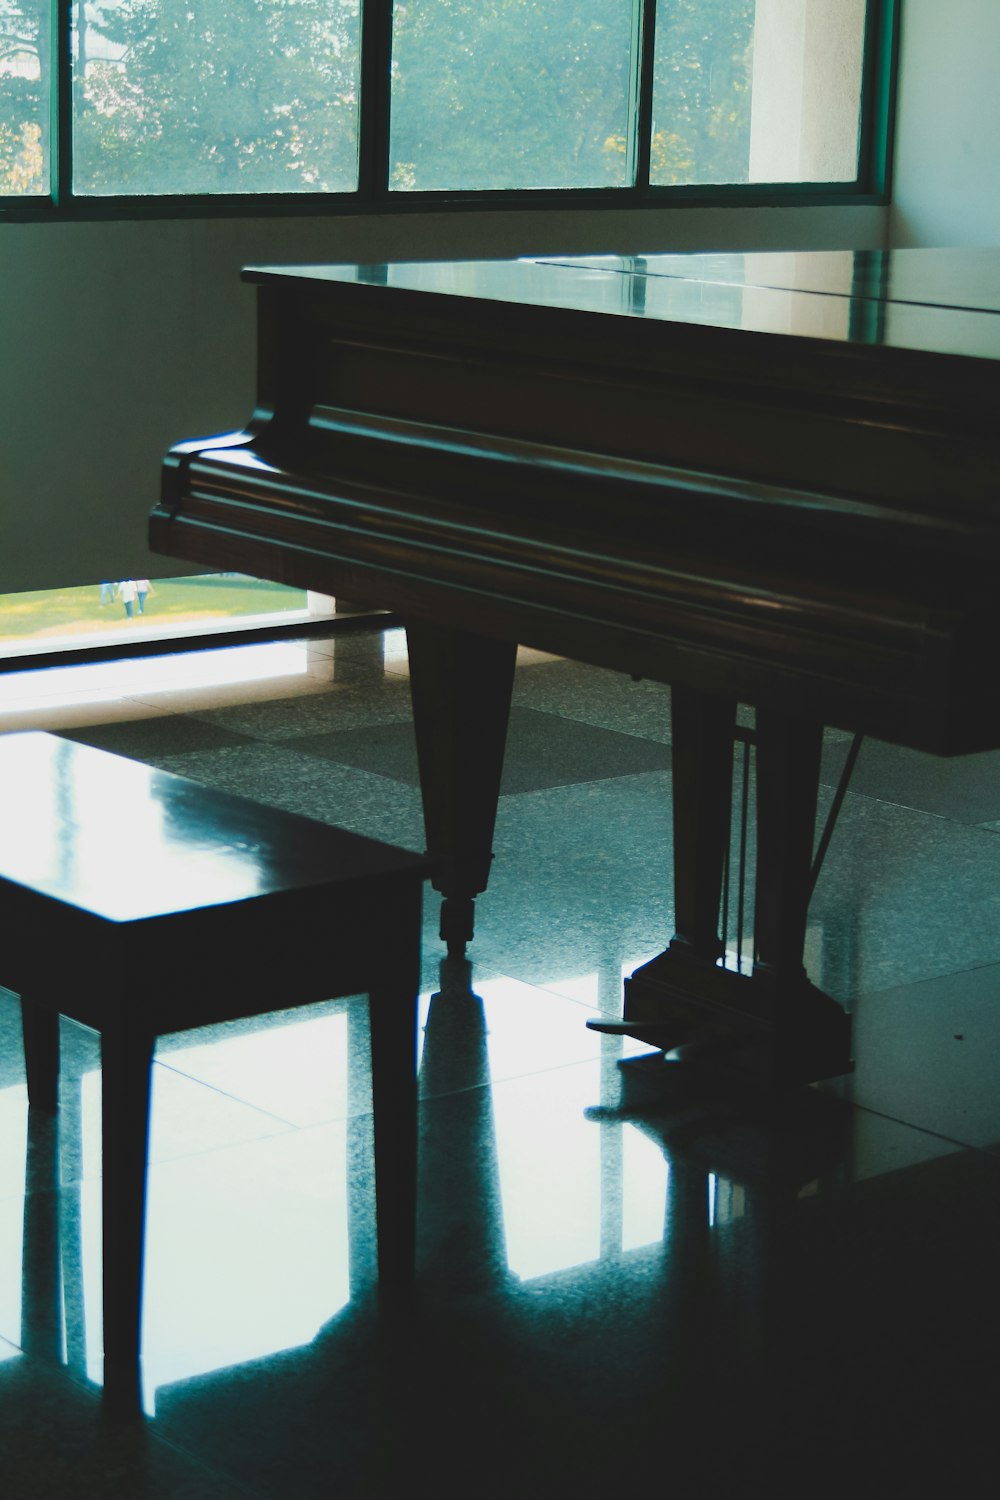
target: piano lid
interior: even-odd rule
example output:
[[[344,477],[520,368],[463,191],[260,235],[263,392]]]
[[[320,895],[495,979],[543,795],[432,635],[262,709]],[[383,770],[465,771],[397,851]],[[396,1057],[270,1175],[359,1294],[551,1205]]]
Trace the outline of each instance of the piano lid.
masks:
[[[265,266],[246,269],[245,279],[258,283],[285,280],[371,288],[374,296],[385,290],[571,311],[839,343],[921,351],[995,361],[1000,359],[1000,249],[987,246],[956,250],[845,251],[727,254],[545,257],[503,261],[402,262],[362,265]]]
[[[982,312],[1000,312],[1000,249],[982,246],[957,249],[930,249],[811,251],[693,254],[656,254],[634,257],[624,256],[544,257],[540,262],[567,268],[610,270],[621,274],[810,293],[884,303],[910,302],[927,306]]]

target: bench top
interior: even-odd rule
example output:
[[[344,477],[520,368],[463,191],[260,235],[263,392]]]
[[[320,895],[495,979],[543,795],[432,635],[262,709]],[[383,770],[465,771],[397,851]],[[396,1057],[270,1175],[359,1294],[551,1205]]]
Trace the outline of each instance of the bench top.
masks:
[[[409,878],[418,883],[432,873],[430,859],[310,819],[245,800],[115,754],[39,731],[0,736],[0,879],[111,922],[130,922],[235,903],[285,892],[354,886]]]

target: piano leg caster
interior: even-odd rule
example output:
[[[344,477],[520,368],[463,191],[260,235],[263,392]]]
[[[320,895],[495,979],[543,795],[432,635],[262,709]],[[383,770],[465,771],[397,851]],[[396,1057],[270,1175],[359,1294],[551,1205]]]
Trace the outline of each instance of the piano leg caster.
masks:
[[[475,906],[474,897],[444,897],[441,906],[439,936],[446,943],[449,957],[464,957],[466,946],[472,940],[474,932],[474,914]]]

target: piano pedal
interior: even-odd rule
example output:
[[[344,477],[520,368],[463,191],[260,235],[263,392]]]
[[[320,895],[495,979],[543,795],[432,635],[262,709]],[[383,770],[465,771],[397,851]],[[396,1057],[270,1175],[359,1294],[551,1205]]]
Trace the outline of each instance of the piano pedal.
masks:
[[[615,1036],[627,1036],[646,1043],[664,1052],[670,1051],[679,1046],[689,1039],[691,1033],[682,1027],[665,1027],[661,1021],[620,1020],[616,1021],[601,1018],[586,1021],[587,1029],[603,1034]]]

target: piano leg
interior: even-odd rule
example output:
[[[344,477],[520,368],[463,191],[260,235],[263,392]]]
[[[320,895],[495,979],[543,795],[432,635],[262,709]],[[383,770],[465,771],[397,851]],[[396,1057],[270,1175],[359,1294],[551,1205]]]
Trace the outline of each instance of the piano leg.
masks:
[[[809,904],[823,727],[779,711],[758,709],[756,717],[758,849],[754,931],[755,955],[753,979],[765,991],[773,988],[774,1066],[777,1077],[801,1077],[802,1082],[850,1071],[850,1021],[840,1005],[809,982],[803,960]]]
[[[760,709],[757,718],[757,849],[754,962],[750,976],[722,967],[719,962],[725,948],[719,920],[726,843],[729,839],[735,704],[676,688],[672,693],[673,784],[676,933],[666,951],[639,969],[626,982],[622,1030],[678,1056],[704,1059],[757,1083],[773,1086],[801,1083],[850,1071],[850,1022],[840,1006],[808,981],[803,961],[822,728],[785,714]]]
[[[411,690],[428,853],[442,862],[433,884],[443,895],[440,934],[450,953],[461,955],[473,935],[475,898],[487,886],[513,682],[517,645],[423,622],[410,622],[407,629]]]
[[[736,720],[736,702],[712,698],[700,693],[673,689],[671,696],[674,852],[675,936],[672,944],[684,949],[693,961],[714,967],[725,947],[719,933],[719,916],[726,853],[730,838],[734,732]]]

